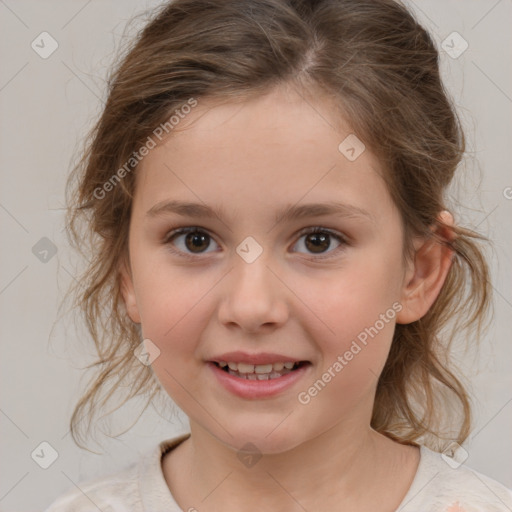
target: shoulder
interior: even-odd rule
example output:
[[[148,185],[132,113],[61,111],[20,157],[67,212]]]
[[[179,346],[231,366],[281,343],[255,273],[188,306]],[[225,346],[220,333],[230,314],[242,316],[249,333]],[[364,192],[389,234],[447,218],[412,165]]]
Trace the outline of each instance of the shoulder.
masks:
[[[179,444],[190,436],[188,432],[163,441],[157,446],[143,455],[140,459],[124,469],[114,474],[73,484],[73,488],[56,499],[44,512],[99,512],[143,512],[147,510],[164,510],[171,512],[180,510],[171,494],[164,477],[161,464],[162,455],[173,449]]]
[[[462,464],[424,446],[421,446],[421,457],[416,476],[410,489],[397,512],[407,512],[418,509],[439,512],[504,512],[512,510],[512,491],[497,481],[480,473],[464,463]]]
[[[120,472],[105,477],[88,480],[84,482],[80,482],[74,487],[56,499],[44,512],[96,512],[100,509],[104,512],[133,512],[141,510],[139,502],[137,480],[137,465],[134,464],[128,468]]]

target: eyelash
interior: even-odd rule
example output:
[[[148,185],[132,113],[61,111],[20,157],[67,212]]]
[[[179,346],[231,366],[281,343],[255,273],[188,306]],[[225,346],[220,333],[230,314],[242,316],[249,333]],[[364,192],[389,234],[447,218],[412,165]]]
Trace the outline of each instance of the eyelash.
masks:
[[[333,257],[332,253],[336,253],[339,251],[344,249],[344,246],[349,245],[346,237],[330,229],[318,226],[303,228],[297,235],[298,239],[306,235],[318,233],[328,234],[330,236],[335,238],[341,245],[325,255],[319,255],[306,258],[312,260],[320,260],[329,259]],[[194,255],[176,249],[172,247],[171,241],[175,239],[178,235],[187,234],[193,232],[197,232],[206,234],[211,238],[212,238],[208,231],[202,228],[194,226],[178,228],[172,230],[165,235],[163,242],[164,245],[168,245],[171,252],[185,258],[192,260],[197,260],[201,258],[200,254]]]

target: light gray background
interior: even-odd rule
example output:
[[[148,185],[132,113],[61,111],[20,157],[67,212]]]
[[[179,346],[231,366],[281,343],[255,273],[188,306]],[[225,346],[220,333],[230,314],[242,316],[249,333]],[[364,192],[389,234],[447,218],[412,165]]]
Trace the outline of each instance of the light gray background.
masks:
[[[0,277],[1,336],[0,455],[0,510],[21,512],[44,508],[60,494],[83,480],[117,471],[165,438],[187,430],[186,418],[181,414],[173,417],[169,403],[151,406],[131,430],[117,439],[104,438],[105,455],[93,455],[74,446],[68,431],[69,418],[80,389],[86,381],[78,367],[86,363],[88,337],[78,338],[68,317],[57,318],[57,307],[76,270],[78,257],[69,250],[63,231],[64,182],[79,143],[100,111],[101,98],[105,98],[104,78],[128,19],[160,1],[61,0],[57,1],[0,0],[0,130],[1,185],[0,190],[0,216],[2,235]],[[465,177],[458,180],[459,190],[454,196],[462,205],[457,211],[459,220],[471,223],[494,240],[495,249],[492,257],[495,318],[487,332],[479,355],[469,354],[460,361],[473,385],[476,404],[476,427],[464,448],[470,453],[466,464],[512,488],[512,396],[510,368],[512,315],[511,276],[511,232],[512,188],[511,163],[512,85],[512,35],[510,28],[512,1],[423,0],[413,3],[419,19],[430,29],[439,45],[453,30],[461,34],[470,46],[457,60],[442,52],[442,69],[448,89],[458,106],[467,130],[470,154],[477,163],[468,162]],[[31,43],[42,31],[48,31],[60,46],[48,59],[43,59],[31,49]],[[45,440],[58,451],[58,458],[46,471],[37,466],[30,454]],[[44,264],[32,253],[32,248],[42,237],[47,237],[57,246],[57,254]],[[141,403],[132,403],[115,416],[117,432],[128,426],[141,410]],[[127,34],[132,34],[141,25],[134,24]]]

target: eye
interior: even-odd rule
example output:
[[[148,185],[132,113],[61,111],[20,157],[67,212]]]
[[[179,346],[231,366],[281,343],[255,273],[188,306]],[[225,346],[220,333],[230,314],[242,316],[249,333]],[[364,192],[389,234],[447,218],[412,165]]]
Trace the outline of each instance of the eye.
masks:
[[[168,233],[163,242],[172,252],[188,258],[193,258],[198,255],[214,251],[206,251],[210,246],[213,239],[206,231],[198,227],[191,227],[176,228]],[[316,227],[303,229],[299,234],[300,238],[293,247],[302,246],[312,254],[317,256],[311,259],[321,259],[331,257],[331,253],[339,252],[335,249],[342,249],[347,243],[345,237],[338,233],[326,228]],[[338,245],[332,250],[328,251],[332,244],[332,239],[334,239]],[[327,256],[323,254],[327,252]]]
[[[202,254],[206,252],[205,249],[209,247],[212,237],[205,231],[197,227],[186,227],[173,230],[165,237],[164,243],[169,245],[172,252],[181,253],[187,257],[193,257],[194,254]],[[182,237],[184,237],[179,243],[175,242]],[[173,245],[179,248],[174,250]]]
[[[302,246],[306,248],[306,250],[315,255],[321,254],[321,256],[312,259],[319,259],[331,257],[331,254],[341,247],[347,244],[346,239],[340,234],[332,231],[326,228],[317,227],[303,229],[299,234],[301,237],[294,247],[298,246]],[[322,255],[331,247],[333,237],[338,244],[334,250],[329,251],[326,256]],[[303,237],[305,241],[301,241]]]

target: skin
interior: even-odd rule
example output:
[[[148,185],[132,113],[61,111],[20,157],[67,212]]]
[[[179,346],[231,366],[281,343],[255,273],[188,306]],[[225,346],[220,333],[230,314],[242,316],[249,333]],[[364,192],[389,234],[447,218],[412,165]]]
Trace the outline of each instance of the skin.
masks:
[[[283,86],[264,96],[239,103],[214,103],[203,98],[165,141],[150,152],[139,166],[129,234],[129,264],[122,265],[123,295],[129,316],[161,352],[151,366],[165,390],[190,418],[191,437],[163,458],[163,474],[175,499],[184,510],[194,507],[201,511],[262,510],[372,510],[377,502],[382,510],[395,510],[410,486],[419,462],[419,448],[396,443],[369,427],[377,382],[389,351],[396,322],[408,323],[423,317],[436,298],[450,268],[452,253],[447,247],[421,239],[415,239],[416,258],[405,265],[402,259],[403,236],[399,213],[386,188],[379,163],[368,148],[352,163],[337,148],[352,130],[341,119],[335,123],[332,106],[319,95],[307,99],[294,88]],[[304,377],[290,389],[272,398],[249,400],[232,395],[217,382],[205,362],[213,356],[234,350],[283,353],[312,363]],[[350,346],[359,333],[376,322],[396,301],[402,305],[401,311],[306,405],[299,403],[297,394],[308,389]],[[274,216],[283,205],[338,201],[365,209],[371,216],[331,216],[276,222]],[[223,208],[225,217],[187,218],[171,213],[153,219],[145,213],[156,204],[167,199],[179,199]],[[331,237],[323,253],[312,252],[300,230],[319,225],[347,237],[347,245]],[[196,252],[184,234],[167,243],[164,237],[173,229],[188,226],[198,227],[208,235],[202,252]],[[236,253],[237,246],[249,235],[264,249],[261,255],[250,265]],[[254,444],[263,456],[254,466],[246,467],[236,455],[248,441]],[[442,212],[439,218],[449,225],[453,222],[449,212]],[[183,252],[197,256],[194,262],[183,256]]]

